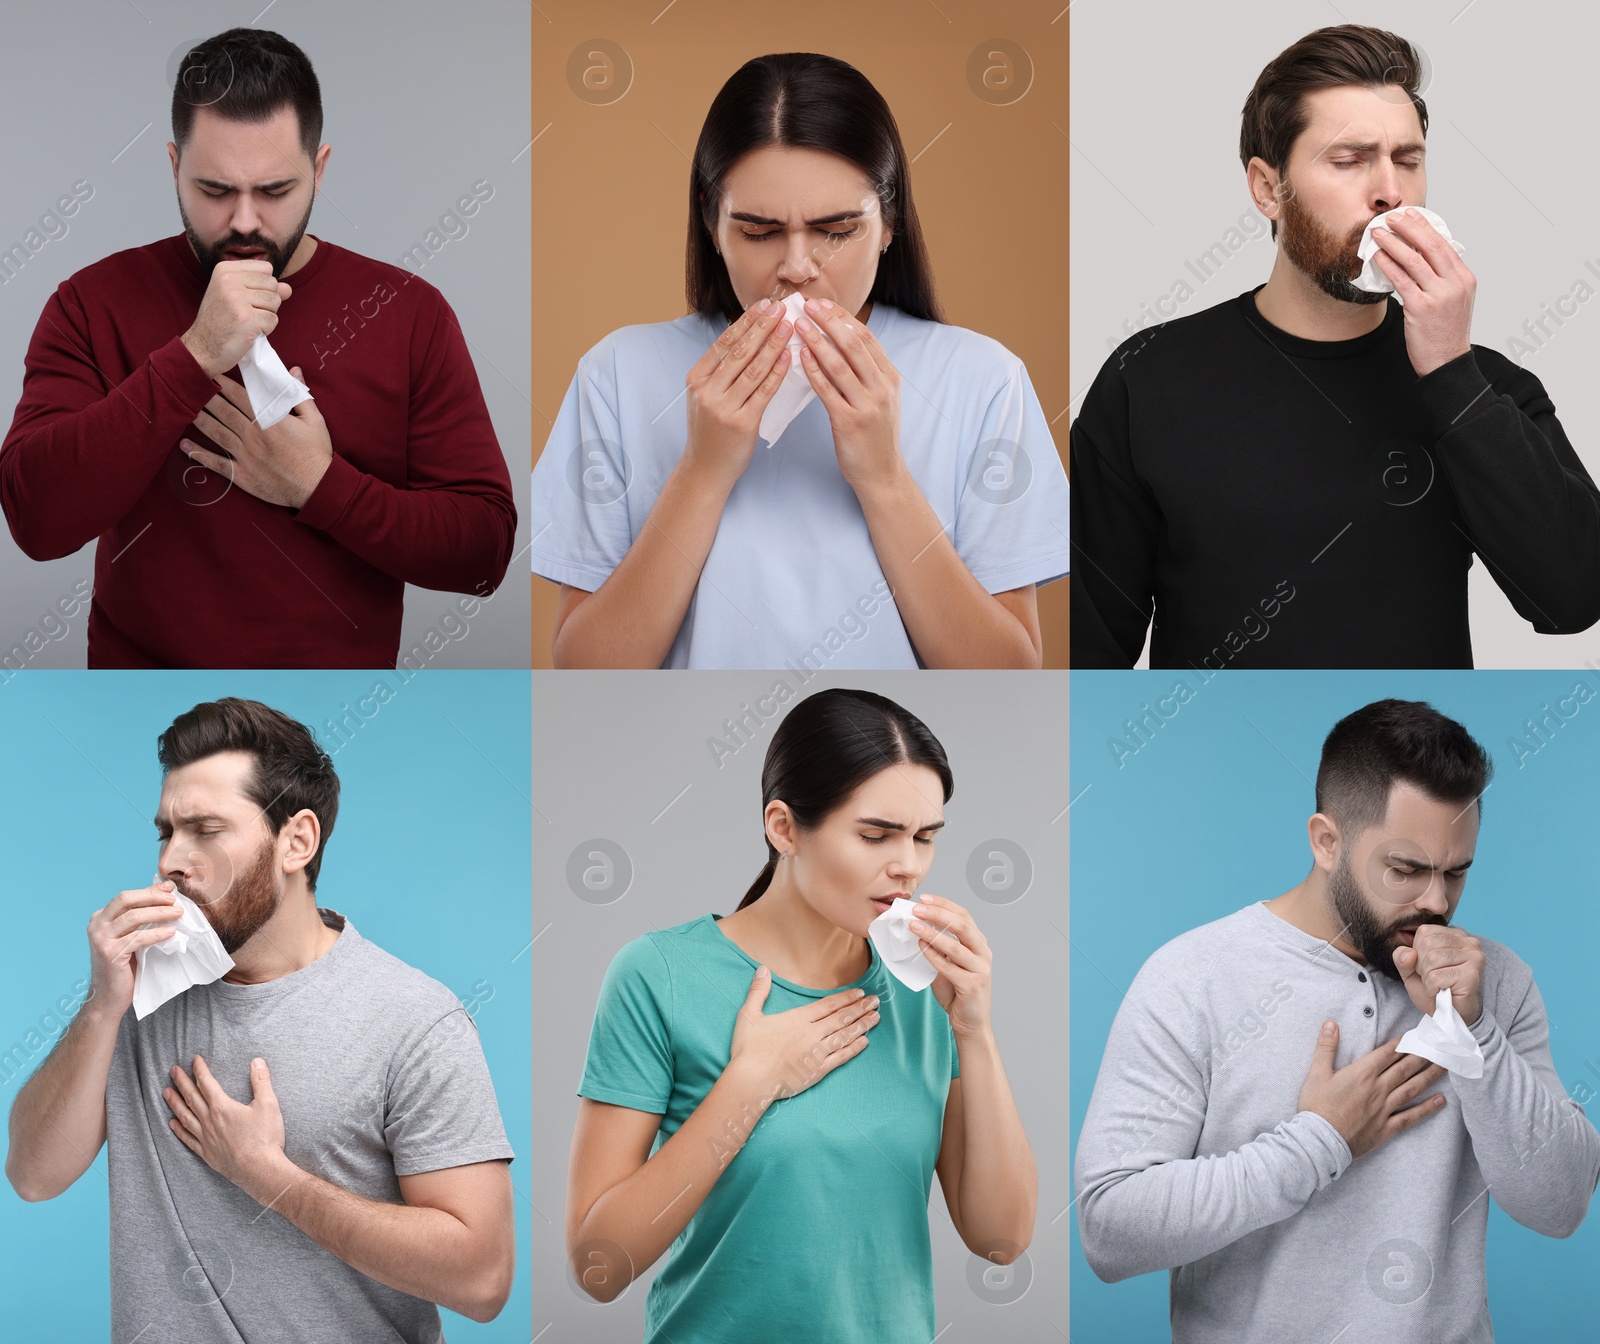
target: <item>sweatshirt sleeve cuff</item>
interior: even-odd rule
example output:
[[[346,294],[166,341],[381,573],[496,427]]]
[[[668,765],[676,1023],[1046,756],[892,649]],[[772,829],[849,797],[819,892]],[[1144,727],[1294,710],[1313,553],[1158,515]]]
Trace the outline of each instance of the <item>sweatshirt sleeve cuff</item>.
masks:
[[[364,473],[335,453],[317,486],[296,514],[297,521],[320,530],[328,530],[340,519],[353,499],[364,477]]]
[[[174,336],[170,341],[150,354],[149,363],[156,379],[185,410],[196,413],[205,406],[219,390],[179,336]]]
[[[1416,385],[1432,441],[1437,442],[1471,416],[1483,413],[1495,403],[1493,388],[1478,366],[1473,351],[1469,351],[1419,379]]]
[[[1284,1128],[1297,1131],[1305,1150],[1317,1169],[1317,1186],[1319,1190],[1343,1174],[1354,1160],[1346,1141],[1326,1118],[1312,1111],[1299,1111]]]
[[[1498,1024],[1486,1005],[1484,1007],[1477,1022],[1471,1025],[1469,1029],[1475,1040],[1482,1046],[1487,1044],[1498,1029]]]

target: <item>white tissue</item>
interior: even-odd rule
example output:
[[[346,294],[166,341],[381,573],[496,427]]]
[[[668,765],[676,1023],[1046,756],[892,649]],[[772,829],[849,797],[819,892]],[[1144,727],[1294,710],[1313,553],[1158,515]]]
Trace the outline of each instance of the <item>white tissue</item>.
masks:
[[[286,417],[294,406],[313,398],[309,388],[292,376],[264,334],[259,334],[237,364],[258,425],[262,430],[269,429]]]
[[[806,342],[797,329],[792,329],[788,344],[790,360],[783,379],[763,413],[758,432],[770,449],[790,423],[817,396],[802,364],[801,352]],[[796,323],[803,314],[805,295],[793,293],[781,301],[789,322]]]
[[[1483,1057],[1481,1047],[1453,1005],[1451,991],[1446,987],[1438,992],[1432,1016],[1424,1016],[1418,1026],[1403,1035],[1397,1046],[1398,1052],[1418,1055],[1468,1079],[1481,1078],[1483,1071]]]
[[[170,927],[176,931],[172,937],[137,950],[133,1002],[136,1018],[142,1019],[168,1000],[192,987],[216,981],[235,964],[204,914],[194,902],[180,893],[173,893],[184,913],[175,924],[145,924],[141,928]]]
[[[927,988],[937,976],[937,972],[921,950],[919,936],[909,928],[915,902],[908,898],[896,898],[888,910],[872,921],[867,932],[885,966],[902,983],[915,992]]]
[[[1395,286],[1381,271],[1372,258],[1381,250],[1372,235],[1376,227],[1389,227],[1387,222],[1396,211],[1389,211],[1376,217],[1365,228],[1358,249],[1358,256],[1363,263],[1361,272],[1351,283],[1358,289],[1373,293],[1395,293]],[[1448,227],[1439,215],[1423,207],[1401,207],[1415,210],[1445,238],[1459,255],[1464,255],[1465,247],[1453,238]],[[1399,263],[1387,257],[1385,264],[1398,268]],[[1404,298],[1396,293],[1396,298],[1403,306]]]

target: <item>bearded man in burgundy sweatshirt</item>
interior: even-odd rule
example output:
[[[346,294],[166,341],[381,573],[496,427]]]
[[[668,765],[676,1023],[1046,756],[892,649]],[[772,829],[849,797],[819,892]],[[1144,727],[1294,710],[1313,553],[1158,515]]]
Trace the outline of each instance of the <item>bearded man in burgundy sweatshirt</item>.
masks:
[[[98,538],[88,637],[89,667],[392,667],[396,663],[405,584],[487,597],[504,577],[517,522],[508,473],[458,320],[438,290],[402,268],[360,256],[305,232],[328,158],[318,80],[302,49],[272,31],[234,28],[191,49],[174,85],[170,155],[184,233],[112,255],[65,280],[46,304],[28,350],[22,398],[0,452],[0,504],[19,547],[37,561],[63,557]],[[269,428],[258,422],[237,366],[261,334],[313,396]]]

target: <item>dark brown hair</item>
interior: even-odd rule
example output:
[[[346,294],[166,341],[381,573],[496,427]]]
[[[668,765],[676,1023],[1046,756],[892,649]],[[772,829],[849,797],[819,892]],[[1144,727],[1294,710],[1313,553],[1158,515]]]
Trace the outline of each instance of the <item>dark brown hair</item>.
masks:
[[[1242,110],[1240,157],[1247,169],[1252,158],[1259,157],[1281,174],[1285,171],[1293,144],[1308,124],[1303,95],[1325,88],[1346,86],[1379,87],[1394,85],[1404,89],[1415,107],[1424,137],[1428,126],[1428,112],[1422,96],[1425,69],[1416,49],[1406,40],[1382,29],[1348,24],[1318,29],[1288,47],[1263,69]],[[1276,238],[1277,222],[1272,220],[1272,236]]]
[[[158,756],[164,776],[177,768],[223,752],[242,751],[255,756],[255,766],[244,786],[245,795],[260,808],[272,834],[277,835],[290,817],[305,808],[316,814],[320,828],[320,845],[304,869],[309,889],[315,891],[321,860],[334,827],[338,808],[339,781],[331,760],[307,726],[260,702],[231,697],[200,704],[180,715],[158,739]]]
[[[946,803],[953,792],[953,776],[941,744],[922,721],[892,700],[868,691],[830,687],[799,702],[776,728],[764,761],[762,780],[762,810],[775,799],[787,804],[799,830],[814,830],[869,777],[888,767],[905,763],[928,766],[939,775]],[[738,906],[739,910],[757,900],[770,884],[779,854],[767,839],[768,860]]]
[[[227,119],[258,124],[271,118],[287,105],[297,114],[301,146],[313,161],[321,142],[323,116],[319,82],[302,48],[273,31],[241,27],[228,30],[193,46],[183,57],[176,72],[171,112],[173,139],[181,155],[190,135],[197,109],[206,108]]]
[[[726,174],[743,155],[770,146],[809,148],[840,156],[857,166],[872,182],[892,244],[879,259],[869,300],[895,306],[913,317],[942,322],[929,259],[912,197],[907,158],[895,120],[882,95],[858,70],[838,58],[808,53],[769,54],[747,62],[727,80],[712,103],[697,143],[691,168],[685,296],[692,311],[733,322],[743,311],[714,240]]]
[[[1481,817],[1481,797],[1492,776],[1492,763],[1482,747],[1461,724],[1423,702],[1384,699],[1367,705],[1338,721],[1325,740],[1315,786],[1317,811],[1335,818],[1347,843],[1385,818],[1392,786],[1401,781],[1411,783],[1429,796],[1450,805],[1470,806],[1476,799]]]

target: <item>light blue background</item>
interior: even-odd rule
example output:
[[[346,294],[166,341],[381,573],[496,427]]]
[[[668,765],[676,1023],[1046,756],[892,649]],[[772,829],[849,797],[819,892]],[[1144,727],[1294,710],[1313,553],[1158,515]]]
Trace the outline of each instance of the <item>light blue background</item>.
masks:
[[[520,1268],[512,1297],[497,1321],[484,1326],[442,1311],[451,1344],[526,1343],[531,1310],[525,1259],[531,1235],[527,1177],[532,1162],[530,1091],[530,692],[527,672],[331,672],[25,672],[0,687],[0,737],[9,767],[0,783],[0,834],[13,858],[4,975],[0,977],[0,1049],[8,1052],[33,1029],[49,1039],[25,1066],[31,1073],[60,1034],[61,1022],[42,1018],[89,974],[85,930],[90,915],[120,891],[149,882],[158,856],[153,822],[161,782],[155,740],[176,715],[200,702],[230,695],[261,700],[315,728],[342,779],[340,808],[319,879],[318,903],[346,913],[365,937],[446,985],[473,1009],[512,1148]],[[30,1206],[0,1182],[0,1237],[8,1289],[3,1337],[21,1340],[102,1340],[109,1331],[109,1280],[106,1160],[104,1148],[90,1170],[59,1198]],[[8,1111],[26,1074],[20,1072],[0,1085],[0,1104]],[[381,677],[393,694],[381,707],[370,692]],[[337,732],[323,725],[346,716],[349,726]]]
[[[1150,952],[1180,933],[1291,888],[1312,866],[1304,824],[1315,810],[1313,786],[1323,738],[1342,715],[1380,698],[1424,699],[1465,725],[1493,757],[1497,774],[1486,795],[1477,856],[1454,922],[1505,943],[1530,964],[1547,1007],[1555,1068],[1569,1095],[1582,1102],[1600,1088],[1600,1014],[1594,1006],[1596,949],[1600,933],[1600,856],[1593,841],[1600,818],[1600,674],[1593,671],[1478,672],[1232,672],[1224,673],[1072,673],[1071,1103],[1073,1155],[1113,1017],[1131,980]],[[1596,1307],[1588,1285],[1600,1260],[1600,1216],[1594,1211],[1570,1240],[1549,1239],[1524,1229],[1491,1204],[1487,1251],[1489,1305],[1500,1344],[1596,1337]],[[1151,1273],[1108,1286],[1093,1275],[1078,1243],[1074,1208],[1071,1280],[1072,1336],[1076,1344],[1141,1344],[1169,1340],[1168,1273]],[[1539,743],[1524,725],[1570,695],[1579,681],[1593,698]],[[1137,740],[1123,728],[1180,682],[1188,684],[1192,698]],[[1118,738],[1138,751],[1120,756],[1108,743]],[[1519,756],[1515,740],[1539,750]],[[1600,1111],[1597,1099],[1585,1106],[1592,1120]]]

